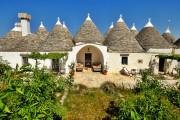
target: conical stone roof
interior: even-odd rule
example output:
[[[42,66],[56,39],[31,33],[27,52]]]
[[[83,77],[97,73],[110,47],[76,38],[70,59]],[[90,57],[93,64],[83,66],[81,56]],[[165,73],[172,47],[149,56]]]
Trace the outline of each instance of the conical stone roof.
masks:
[[[104,38],[101,33],[91,19],[89,15],[88,16],[85,21],[80,28],[80,30],[79,30],[74,38],[75,43],[81,42],[86,43],[102,43],[104,42]]]
[[[106,45],[107,45],[110,52],[119,52],[132,53],[143,52],[143,50],[139,44],[136,40],[134,36],[132,35],[123,19],[121,18],[123,17],[120,17],[116,24],[112,29],[107,37],[107,41]]]
[[[22,32],[16,31],[11,31],[7,33],[5,37],[1,38],[0,47],[0,51],[4,51],[8,52],[9,51],[13,51],[13,50],[18,42],[23,38],[22,36]]]
[[[150,21],[149,21],[145,27],[140,31],[136,37],[136,38],[140,44],[145,50],[149,50],[150,48],[159,49],[166,49],[171,48],[171,46],[161,35],[154,27]]]
[[[45,40],[47,38],[48,34],[49,34],[47,30],[42,23],[41,21],[41,24],[38,29],[36,33],[36,34],[40,39],[41,40]]]
[[[13,51],[26,52],[38,52],[39,46],[41,46],[40,44],[47,38],[48,34],[47,30],[44,28],[39,27],[38,31],[37,32],[24,37],[24,38],[19,41],[16,45],[16,46],[13,50]]]
[[[107,38],[114,27],[114,23],[112,22],[107,32],[105,33],[104,38],[105,38],[104,43],[106,45],[108,43]]]
[[[22,32],[18,31],[11,31],[7,33],[5,37],[7,39],[20,38],[22,37]]]
[[[69,31],[67,30],[69,29],[64,28],[62,24],[60,23],[59,18],[56,24],[52,30],[47,37],[47,39],[40,44],[39,51],[43,52],[56,51],[70,51],[73,45],[72,38],[72,37]]]
[[[135,37],[138,33],[138,30],[136,28],[134,22],[133,25],[130,30],[131,34]]]
[[[174,36],[172,35],[170,30],[169,27],[167,29],[162,35],[166,41],[167,40],[172,46],[176,40]]]
[[[166,41],[167,40],[170,44],[174,44],[174,43],[176,40],[174,36],[172,34],[168,33],[163,33],[162,35]]]
[[[180,38],[174,43],[177,47],[178,48],[180,48]]]

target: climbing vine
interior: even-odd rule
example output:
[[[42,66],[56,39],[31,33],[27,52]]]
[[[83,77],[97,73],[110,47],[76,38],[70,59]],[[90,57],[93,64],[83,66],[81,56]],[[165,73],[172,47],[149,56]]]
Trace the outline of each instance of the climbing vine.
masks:
[[[174,54],[176,55],[159,55],[158,54],[159,58],[168,59],[172,59],[180,61],[180,55],[178,54]]]
[[[42,60],[49,59],[59,59],[64,57],[67,56],[67,53],[46,53],[42,54],[38,52],[33,52],[29,55],[28,56],[29,58]]]

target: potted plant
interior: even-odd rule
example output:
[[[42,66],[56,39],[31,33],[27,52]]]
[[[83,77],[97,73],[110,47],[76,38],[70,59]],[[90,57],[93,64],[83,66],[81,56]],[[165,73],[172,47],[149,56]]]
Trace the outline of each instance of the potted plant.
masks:
[[[69,67],[70,71],[69,72],[70,76],[74,76],[75,72],[75,63],[74,62],[70,64]]]
[[[103,69],[103,74],[106,75],[107,75],[108,71],[108,66],[106,64]]]

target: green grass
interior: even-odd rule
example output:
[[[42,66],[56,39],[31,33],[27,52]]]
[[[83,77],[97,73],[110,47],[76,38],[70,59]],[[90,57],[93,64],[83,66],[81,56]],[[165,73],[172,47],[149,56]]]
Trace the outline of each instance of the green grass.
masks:
[[[118,97],[115,95],[110,95],[105,93],[100,90],[94,89],[90,89],[92,90],[85,90],[80,92],[74,91],[70,91],[68,97],[66,98],[65,105],[66,106],[68,111],[67,115],[65,119],[80,120],[93,120],[98,119],[98,120],[103,118],[106,114],[106,112],[105,111],[108,106],[110,101],[114,100]]]
[[[87,89],[85,90],[79,91],[75,91],[71,90],[66,98],[64,106],[67,108],[67,113],[64,119],[65,120],[100,120],[106,116],[106,110],[108,107],[110,101],[115,101],[118,99],[120,99],[120,94],[123,99],[134,99],[142,94],[136,95],[130,90],[121,90],[115,94],[109,94],[105,93],[99,89]],[[180,110],[176,107],[174,105],[174,112],[180,117],[178,114],[180,114]]]

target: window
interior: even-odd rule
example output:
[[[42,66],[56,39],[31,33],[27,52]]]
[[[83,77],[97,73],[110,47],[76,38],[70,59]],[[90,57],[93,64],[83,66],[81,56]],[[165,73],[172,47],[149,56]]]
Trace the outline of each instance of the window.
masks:
[[[128,57],[127,56],[123,56],[122,59],[122,65],[128,65]]]
[[[22,59],[23,61],[23,65],[28,65],[29,64],[28,61],[28,57],[24,57],[23,55]]]
[[[142,59],[138,59],[138,63],[141,64],[143,64],[143,60]]]

